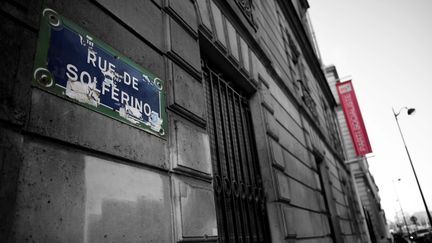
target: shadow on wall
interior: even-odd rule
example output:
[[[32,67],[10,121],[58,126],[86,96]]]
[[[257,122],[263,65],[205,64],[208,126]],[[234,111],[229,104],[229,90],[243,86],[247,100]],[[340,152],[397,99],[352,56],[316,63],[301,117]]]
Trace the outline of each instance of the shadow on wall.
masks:
[[[91,214],[87,215],[86,239],[85,242],[136,242],[153,241],[157,242],[164,239],[160,238],[162,234],[169,235],[169,232],[160,232],[164,228],[160,226],[168,223],[167,222],[163,222],[159,215],[164,209],[162,205],[156,201],[148,200],[141,198],[134,202],[121,200],[109,199],[102,201],[102,214]],[[156,232],[160,233],[161,235],[157,236]]]
[[[170,242],[172,238],[170,221],[171,215],[169,182],[168,178],[149,170],[87,155],[82,151],[36,140],[25,142],[25,153],[19,180],[15,221],[13,226],[14,234],[12,238],[14,242],[34,241],[39,242],[136,242]]]

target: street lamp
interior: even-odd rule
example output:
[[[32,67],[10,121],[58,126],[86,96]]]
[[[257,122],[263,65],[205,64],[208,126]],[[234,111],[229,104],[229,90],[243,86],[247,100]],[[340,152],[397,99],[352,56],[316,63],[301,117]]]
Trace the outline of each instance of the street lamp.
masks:
[[[393,113],[402,139],[409,159],[410,164],[416,180],[424,205],[428,218],[430,227],[432,227],[432,218],[423,194],[419,181],[417,177],[415,169],[413,165],[412,160],[409,153],[403,134],[398,121],[398,117],[402,110],[406,109],[407,110],[407,114],[410,115],[414,113],[416,109],[412,108],[404,107],[400,109],[399,112],[395,113],[395,111],[393,108]]]
[[[396,194],[397,200],[398,201],[401,212],[403,219],[407,232],[407,233],[409,237],[411,236],[410,233],[408,225],[406,221],[406,220],[403,209],[402,208],[401,204],[397,191],[394,180],[392,180],[394,189]],[[397,181],[401,181],[401,180],[399,177]],[[411,237],[410,240],[412,243]]]

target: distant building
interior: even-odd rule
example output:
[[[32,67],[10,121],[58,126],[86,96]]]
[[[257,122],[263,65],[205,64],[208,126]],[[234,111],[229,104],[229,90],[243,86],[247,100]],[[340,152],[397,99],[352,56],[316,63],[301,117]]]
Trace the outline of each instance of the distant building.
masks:
[[[359,222],[363,227],[364,233],[368,233],[369,236],[372,243],[379,242],[387,242],[387,238],[389,237],[389,233],[385,214],[381,207],[378,186],[376,185],[373,177],[369,170],[368,162],[366,156],[357,156],[354,147],[351,137],[339,99],[335,84],[340,81],[335,65],[330,65],[325,68],[326,76],[337,103],[336,112],[343,142],[344,153],[347,159],[345,163],[349,168],[354,179],[357,193],[358,193],[361,203],[362,209],[362,218]]]
[[[411,215],[414,216],[417,218],[417,225],[424,227],[432,227],[429,224],[428,218],[426,212],[427,211],[418,211],[420,212],[416,212]]]
[[[111,1],[106,0],[36,1],[7,1],[1,5],[0,48],[4,61],[0,67],[0,217],[0,242],[198,242],[351,243],[364,242],[359,218],[359,209],[350,170],[346,164],[334,109],[337,105],[315,52],[307,11],[309,7],[307,0],[151,0]]]

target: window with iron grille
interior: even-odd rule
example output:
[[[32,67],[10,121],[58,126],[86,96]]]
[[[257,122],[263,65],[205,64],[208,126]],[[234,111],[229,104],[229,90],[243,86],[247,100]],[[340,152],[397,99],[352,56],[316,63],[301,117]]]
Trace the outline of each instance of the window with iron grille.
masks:
[[[211,154],[213,170],[213,177],[218,227],[219,242],[270,242],[269,237],[268,224],[265,204],[265,200],[255,146],[255,141],[252,128],[252,122],[248,106],[248,100],[220,76],[206,65],[203,69],[204,75],[208,115],[208,131],[210,138]]]

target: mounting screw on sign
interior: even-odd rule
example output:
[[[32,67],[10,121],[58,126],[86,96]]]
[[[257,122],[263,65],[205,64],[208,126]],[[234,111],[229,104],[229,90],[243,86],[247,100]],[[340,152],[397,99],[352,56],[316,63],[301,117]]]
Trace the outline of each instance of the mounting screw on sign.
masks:
[[[45,8],[43,12],[43,16],[47,18],[50,25],[54,27],[60,27],[62,24],[62,22],[58,15],[58,13],[53,10],[49,8]]]
[[[34,79],[41,85],[48,88],[52,86],[54,83],[54,81],[51,74],[48,69],[42,68],[37,68],[34,72]]]
[[[162,90],[163,88],[161,80],[159,78],[155,78],[154,81],[154,83],[159,90]]]

